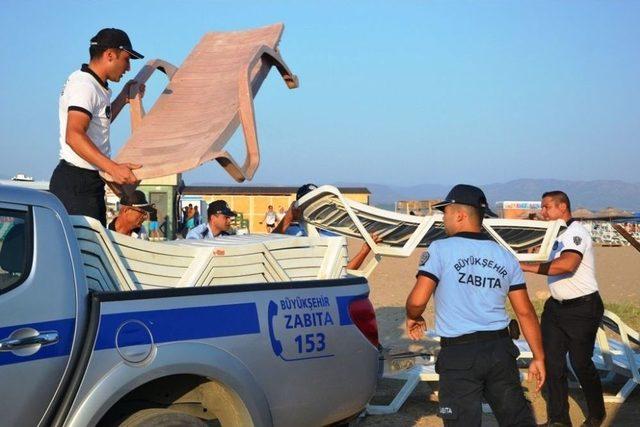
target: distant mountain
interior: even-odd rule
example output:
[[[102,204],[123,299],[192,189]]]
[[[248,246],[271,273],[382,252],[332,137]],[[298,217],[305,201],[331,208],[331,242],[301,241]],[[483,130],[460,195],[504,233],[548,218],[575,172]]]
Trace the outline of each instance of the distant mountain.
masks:
[[[634,211],[640,211],[640,183],[632,183],[610,180],[584,181],[574,181],[547,179],[520,179],[502,183],[497,183],[481,185],[491,203],[508,200],[538,200],[544,191],[557,190],[565,191],[569,196],[572,202],[572,208],[585,207],[592,210],[598,210],[609,206]],[[442,199],[450,189],[449,185],[427,184],[406,187],[367,183],[354,183],[340,182],[335,184],[339,186],[360,186],[367,187],[372,193],[372,205],[390,205],[399,200],[432,199]]]

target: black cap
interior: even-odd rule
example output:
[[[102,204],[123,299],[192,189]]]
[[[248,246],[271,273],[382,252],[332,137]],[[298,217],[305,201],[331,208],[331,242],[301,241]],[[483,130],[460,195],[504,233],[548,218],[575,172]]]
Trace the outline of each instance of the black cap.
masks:
[[[229,217],[234,217],[237,215],[236,212],[232,211],[229,207],[226,201],[222,200],[216,200],[208,204],[207,215],[208,217],[215,214],[222,214]]]
[[[125,206],[132,207],[138,209],[143,210],[150,213],[156,210],[153,205],[149,204],[144,193],[139,190],[135,190],[133,193],[129,194],[124,193],[120,199],[120,204]]]
[[[106,28],[99,31],[90,41],[91,46],[98,46],[106,48],[116,48],[121,49],[129,53],[132,59],[141,59],[145,57],[143,55],[133,50],[131,42],[127,34],[123,30],[112,28]]]
[[[298,200],[304,196],[308,193],[318,188],[318,186],[314,184],[310,183],[308,183],[298,188],[296,195],[296,200]]]
[[[482,209],[485,216],[496,217],[496,215],[490,209],[485,195],[481,189],[474,186],[463,184],[458,184],[452,188],[443,201],[432,206],[435,208],[444,211],[444,207],[451,204],[462,204],[471,206]]]

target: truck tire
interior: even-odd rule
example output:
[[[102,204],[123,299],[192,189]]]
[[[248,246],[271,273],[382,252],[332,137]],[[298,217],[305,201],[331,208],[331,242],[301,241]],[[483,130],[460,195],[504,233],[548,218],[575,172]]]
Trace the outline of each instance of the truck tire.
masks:
[[[191,415],[163,408],[151,408],[138,411],[126,418],[119,426],[122,427],[179,427],[183,426],[196,427],[207,427],[206,423],[198,418]]]

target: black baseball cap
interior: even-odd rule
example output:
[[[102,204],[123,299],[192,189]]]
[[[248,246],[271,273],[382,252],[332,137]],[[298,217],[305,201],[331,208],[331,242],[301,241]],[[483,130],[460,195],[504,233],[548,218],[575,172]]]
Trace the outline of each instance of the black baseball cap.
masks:
[[[155,207],[153,205],[149,204],[144,193],[139,190],[135,190],[133,193],[129,194],[124,193],[120,199],[120,204],[126,206],[131,207],[145,211],[151,213],[155,211]]]
[[[215,214],[222,214],[229,217],[234,217],[237,215],[236,212],[232,211],[229,207],[226,201],[222,200],[216,200],[208,204],[207,215],[208,217]]]
[[[318,186],[312,183],[308,183],[298,188],[296,195],[296,200],[298,200],[304,196],[308,193],[318,188]]]
[[[129,53],[132,59],[141,59],[145,57],[143,55],[133,50],[131,42],[127,34],[123,30],[112,28],[106,28],[99,31],[90,41],[91,46],[98,46],[106,48],[117,48],[125,51]]]
[[[444,207],[451,204],[462,204],[482,209],[485,216],[494,217],[498,216],[490,210],[486,197],[482,190],[479,188],[474,186],[463,184],[458,184],[452,188],[443,201],[433,205],[434,208],[444,211]]]

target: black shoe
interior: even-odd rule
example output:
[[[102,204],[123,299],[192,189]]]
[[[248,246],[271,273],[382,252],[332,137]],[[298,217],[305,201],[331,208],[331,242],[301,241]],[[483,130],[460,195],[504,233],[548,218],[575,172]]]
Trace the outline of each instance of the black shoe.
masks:
[[[588,417],[581,425],[581,427],[599,427],[603,424],[604,418],[598,419],[600,418],[596,418]]]

